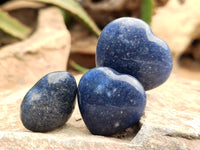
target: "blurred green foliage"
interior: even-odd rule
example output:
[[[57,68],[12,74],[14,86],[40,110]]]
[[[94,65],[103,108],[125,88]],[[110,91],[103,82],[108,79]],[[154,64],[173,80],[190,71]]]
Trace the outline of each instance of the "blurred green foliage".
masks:
[[[141,19],[146,22],[146,23],[150,25],[152,20],[153,10],[154,4],[154,0],[142,0],[141,15]]]
[[[56,6],[60,8],[61,8],[62,12],[69,12],[67,13],[75,17],[79,20],[92,32],[98,37],[99,36],[101,31],[99,29],[95,23],[86,12],[79,3],[75,0],[29,0],[27,1],[32,1],[39,2]],[[2,30],[12,36],[19,39],[24,39],[28,36],[29,36],[31,32],[32,32],[30,28],[24,25],[14,18],[12,17],[6,12],[0,9],[0,30]],[[153,12],[153,0],[142,0],[141,16],[141,20],[142,19],[150,25]],[[66,16],[66,13],[63,13],[65,19],[70,16]]]
[[[6,12],[0,9],[0,29],[9,34],[15,37],[20,39],[24,39],[31,33],[31,29],[28,27],[24,25],[14,18],[12,17]]]
[[[71,15],[78,19],[92,32],[97,36],[99,36],[101,31],[99,29],[92,19],[90,17],[82,7],[79,3],[74,0],[26,0],[28,1],[32,1],[44,3],[50,5],[56,6],[60,8],[62,8],[63,11],[66,11]],[[24,25],[14,18],[12,17],[6,12],[0,9],[0,30],[2,30],[7,33],[19,39],[25,39],[31,33],[31,29],[28,27]]]

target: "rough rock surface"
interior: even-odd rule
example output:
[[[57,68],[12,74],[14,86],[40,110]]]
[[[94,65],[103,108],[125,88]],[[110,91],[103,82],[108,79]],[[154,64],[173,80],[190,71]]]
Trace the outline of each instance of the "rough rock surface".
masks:
[[[0,90],[7,88],[18,88],[19,86],[23,86],[30,83],[32,84],[36,82],[40,77],[50,72],[54,71],[65,70],[66,68],[66,64],[69,53],[70,43],[70,35],[66,28],[61,14],[58,8],[53,8],[43,9],[39,12],[38,25],[37,29],[34,34],[30,36],[27,40],[3,47],[0,50],[0,62],[1,74],[0,79],[1,83],[0,86]]]
[[[66,125],[54,131],[46,133],[35,133],[25,129],[20,121],[19,115],[20,105],[23,97],[30,87],[27,87],[23,89],[19,89],[15,92],[9,91],[1,92],[0,95],[1,99],[0,104],[1,109],[0,120],[0,149],[51,149],[126,149],[134,149],[138,150],[157,149],[165,149],[198,150],[200,142],[200,119],[199,115],[200,109],[200,103],[199,98],[200,92],[199,90],[200,82],[198,81],[184,79],[172,74],[168,81],[163,85],[153,90],[147,92],[147,105],[145,113],[141,121],[141,129],[136,134],[129,129],[113,137],[95,136],[90,133],[83,122],[80,115],[77,105],[72,116]],[[80,76],[75,77],[79,80]]]

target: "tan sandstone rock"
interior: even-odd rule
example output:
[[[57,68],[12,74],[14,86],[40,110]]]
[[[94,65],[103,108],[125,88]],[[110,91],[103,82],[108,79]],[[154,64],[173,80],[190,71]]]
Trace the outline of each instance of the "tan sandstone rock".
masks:
[[[200,10],[199,12],[200,6],[200,1],[198,0],[185,0],[183,4],[182,2],[181,4],[179,0],[169,0],[169,1],[165,7],[163,7],[157,8],[156,13],[153,17],[151,26],[154,33],[166,41],[171,49],[176,58],[181,55],[195,38],[199,37],[200,31]]]
[[[162,149],[166,150],[170,149],[185,150],[191,149],[192,150],[198,150],[200,142],[200,118],[199,114],[200,110],[200,103],[199,99],[200,93],[199,89],[200,83],[199,81],[194,81],[181,78],[173,74],[165,84],[153,90],[147,92],[147,105],[145,113],[140,122],[141,124],[141,128],[138,132],[133,130],[138,129],[133,126],[125,131],[111,137],[97,136],[91,134],[86,127],[82,119],[77,105],[76,106],[72,116],[68,122],[62,127],[54,131],[46,133],[34,133],[24,128],[20,120],[20,105],[24,95],[31,86],[14,92],[10,90],[0,94],[1,99],[0,104],[1,109],[0,120],[0,149],[4,150],[8,149],[12,150],[17,149],[25,150],[32,149],[66,149],[70,150],[79,149],[120,149],[118,150],[127,149],[146,150],[153,149],[158,150]],[[77,83],[81,76],[76,76]]]
[[[43,9],[39,11],[38,22],[37,30],[27,39],[23,41],[10,45],[0,48],[0,65],[1,71],[0,80],[1,82],[0,86],[0,90],[11,88],[19,88],[19,86],[23,86],[31,83],[32,84],[38,80],[42,76],[50,72],[60,70],[66,70],[66,66],[69,53],[70,49],[70,44],[71,40],[69,32],[66,29],[62,16],[59,9],[51,7],[51,8]]]

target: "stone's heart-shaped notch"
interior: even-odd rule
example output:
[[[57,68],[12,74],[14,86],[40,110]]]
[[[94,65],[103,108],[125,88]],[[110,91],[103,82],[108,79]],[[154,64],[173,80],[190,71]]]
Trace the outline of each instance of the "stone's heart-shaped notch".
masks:
[[[110,68],[106,67],[98,67],[91,70],[84,74],[79,83],[78,88],[78,102],[81,114],[84,121],[87,127],[92,134],[109,136],[125,129],[131,126],[138,121],[143,114],[144,109],[146,104],[146,97],[144,89],[140,83],[137,79],[129,75],[121,74]]]
[[[142,84],[145,90],[149,90],[154,88],[160,85],[166,81],[170,74],[173,66],[172,60],[172,56],[170,50],[168,46],[164,41],[153,34],[148,24],[143,21],[139,19],[128,17],[124,17],[117,19],[107,25],[103,30],[98,40],[96,56],[96,62],[97,66],[103,66],[110,67],[121,73],[129,74],[133,76],[139,80]]]
[[[21,120],[24,126],[28,129],[32,131],[41,132],[45,132],[50,131],[59,127],[65,124],[65,123],[70,117],[74,108],[75,103],[75,99],[77,91],[77,86],[76,82],[74,78],[70,73],[63,71],[59,71],[57,72],[53,72],[48,74],[39,80],[28,92],[25,96],[22,102],[21,107]]]

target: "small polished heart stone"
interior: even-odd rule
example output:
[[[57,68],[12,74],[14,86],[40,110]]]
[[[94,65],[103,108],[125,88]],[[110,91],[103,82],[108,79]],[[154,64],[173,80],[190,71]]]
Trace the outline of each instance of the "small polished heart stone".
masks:
[[[41,132],[45,132],[53,130],[65,124],[66,122],[70,117],[74,108],[76,94],[77,90],[77,86],[76,82],[74,78],[70,73],[62,71],[58,71],[60,72],[53,72],[48,74],[39,80],[28,92],[25,96],[22,102],[21,107],[21,120],[24,126],[28,129],[32,131]]]
[[[145,90],[149,90],[154,88],[160,85],[166,81],[170,74],[172,69],[172,56],[169,48],[165,41],[164,41],[153,34],[148,24],[143,21],[139,19],[128,17],[123,17],[118,19],[117,19],[107,25],[103,30],[98,40],[96,56],[96,62],[97,66],[103,66],[110,67],[121,73],[129,74],[133,76],[139,80],[142,84]]]
[[[81,114],[84,121],[87,127],[92,134],[109,136],[125,129],[131,126],[137,122],[143,114],[144,109],[146,104],[146,97],[145,92],[142,86],[139,81],[135,78],[129,75],[121,74],[110,68],[106,67],[99,67],[91,70],[84,74],[79,83],[78,88],[78,102]]]

